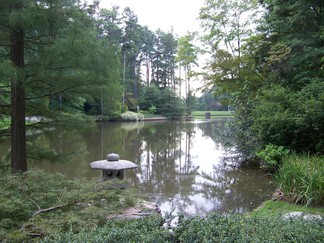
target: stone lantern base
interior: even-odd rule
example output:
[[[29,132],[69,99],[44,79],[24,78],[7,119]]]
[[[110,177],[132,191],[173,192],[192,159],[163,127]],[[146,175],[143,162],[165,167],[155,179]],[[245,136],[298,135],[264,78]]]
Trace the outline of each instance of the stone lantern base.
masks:
[[[103,180],[109,180],[118,179],[123,180],[124,178],[124,171],[122,170],[115,170],[117,171],[109,170],[102,170],[102,176]]]

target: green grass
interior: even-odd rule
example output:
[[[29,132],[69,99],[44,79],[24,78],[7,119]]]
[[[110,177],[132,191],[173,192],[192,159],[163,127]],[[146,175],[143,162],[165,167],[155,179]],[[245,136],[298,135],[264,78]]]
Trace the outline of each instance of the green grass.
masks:
[[[309,207],[301,205],[298,205],[290,203],[283,201],[274,201],[270,200],[265,202],[259,207],[249,214],[253,216],[264,217],[279,217],[287,213],[294,212],[302,212],[306,214],[311,214],[320,215],[324,218],[324,207]]]
[[[232,117],[233,115],[231,111],[193,111],[192,114],[194,117],[205,117],[206,112],[210,112],[212,118],[213,117]]]
[[[284,158],[283,163],[275,176],[275,178],[281,190],[289,201],[296,203],[300,203],[306,205],[319,205],[324,206],[324,156],[316,156],[302,155],[292,154]]]

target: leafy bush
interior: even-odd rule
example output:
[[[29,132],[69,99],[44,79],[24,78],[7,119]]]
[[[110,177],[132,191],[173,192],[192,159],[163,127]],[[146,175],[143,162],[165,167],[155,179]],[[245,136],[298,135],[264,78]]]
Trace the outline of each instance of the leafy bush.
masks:
[[[72,232],[53,236],[54,237],[48,237],[43,240],[43,242],[166,242],[171,241],[171,237],[170,232],[162,228],[162,218],[158,216],[153,216],[137,220],[115,220],[109,221],[102,227],[91,230],[92,231],[84,230],[81,231],[77,234],[73,234]]]
[[[274,144],[268,144],[264,149],[257,153],[257,156],[261,158],[263,163],[263,167],[271,171],[274,171],[278,169],[280,164],[281,164],[284,157],[285,156],[289,154],[289,150],[282,146],[272,145]]]
[[[311,82],[306,82],[305,85],[301,90],[297,91],[278,84],[269,85],[264,87],[259,90],[259,94],[253,101],[254,107],[246,116],[252,119],[251,125],[245,129],[251,130],[253,136],[257,139],[257,143],[264,145],[272,143],[282,145],[292,150],[299,152],[323,153],[324,149],[324,132],[324,125],[323,121],[324,117],[324,111],[323,107],[324,97],[324,85],[323,78],[316,79]]]
[[[102,227],[91,230],[92,231],[82,230],[78,234],[68,233],[60,234],[45,238],[42,242],[321,242],[324,236],[324,222],[319,220],[308,221],[300,219],[287,221],[279,217],[260,217],[256,215],[253,216],[248,214],[243,215],[239,214],[220,215],[218,214],[210,214],[204,218],[198,217],[190,218],[180,222],[180,224],[177,228],[173,229],[173,233],[166,230],[161,226],[163,222],[160,217],[151,217],[134,220],[109,221]]]
[[[312,222],[303,220],[285,221],[280,218],[260,217],[251,217],[237,214],[224,216],[216,214],[212,214],[202,219],[197,217],[183,222],[181,226],[175,230],[175,237],[181,242],[321,242],[324,236],[324,221],[312,221]]]
[[[142,121],[144,119],[144,115],[140,113],[130,112],[132,111],[128,111],[123,113],[122,112],[121,116],[123,120],[128,121]]]
[[[287,199],[295,203],[300,203],[308,205],[310,204],[317,205],[324,205],[324,156],[313,156],[292,154],[285,158],[281,167],[275,177]]]

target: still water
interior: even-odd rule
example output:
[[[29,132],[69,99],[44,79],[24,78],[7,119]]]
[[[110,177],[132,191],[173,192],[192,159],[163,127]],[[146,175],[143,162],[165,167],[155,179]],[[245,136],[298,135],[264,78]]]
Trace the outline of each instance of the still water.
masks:
[[[92,178],[101,176],[101,172],[89,169],[89,162],[105,159],[107,154],[112,152],[119,154],[121,159],[127,159],[137,164],[139,168],[125,172],[125,177],[129,182],[131,186],[136,188],[149,200],[158,204],[163,212],[182,213],[192,215],[201,215],[211,211],[228,212],[244,212],[252,210],[271,197],[274,187],[271,183],[271,178],[255,168],[241,168],[236,166],[239,156],[231,146],[231,142],[220,134],[226,127],[226,120],[221,119],[217,120],[198,120],[187,122],[149,122],[127,123],[99,123],[96,129],[87,132],[75,131],[56,131],[54,136],[40,138],[43,145],[55,150],[58,154],[63,155],[63,159],[53,161],[31,162],[29,167],[41,168],[49,172],[60,172],[65,174],[70,178],[81,177]]]

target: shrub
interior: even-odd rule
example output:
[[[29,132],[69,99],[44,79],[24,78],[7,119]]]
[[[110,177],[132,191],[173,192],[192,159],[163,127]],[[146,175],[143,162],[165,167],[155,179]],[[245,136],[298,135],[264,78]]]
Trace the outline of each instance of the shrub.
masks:
[[[171,232],[162,227],[162,218],[153,216],[135,220],[113,220],[108,222],[102,227],[89,230],[82,230],[76,234],[71,232],[58,234],[46,238],[41,242],[321,242],[324,237],[324,221],[317,220],[309,221],[298,219],[288,221],[284,220],[280,217],[262,217],[249,215],[233,214],[226,215],[210,214],[204,218],[198,217],[190,218],[180,222],[180,225]]]
[[[203,219],[199,218],[190,219],[184,222],[180,227],[176,229],[175,234],[176,238],[181,242],[321,242],[324,236],[324,221],[311,221],[313,222],[302,220],[286,221],[276,217],[262,217],[241,215],[237,214],[233,215],[225,215],[212,214]]]
[[[128,111],[123,113],[122,112],[121,116],[123,120],[128,121],[142,121],[144,119],[144,115],[140,113],[130,112],[132,111]]]
[[[279,167],[284,157],[289,154],[289,150],[282,146],[272,145],[274,144],[268,144],[264,149],[257,153],[257,156],[261,158],[263,163],[262,166],[268,170],[272,171],[276,171]]]
[[[32,235],[36,235],[44,236],[61,232],[78,232],[82,229],[89,229],[97,226],[106,221],[106,216],[112,214],[116,213],[135,204],[136,201],[133,190],[107,190],[112,183],[126,183],[122,181],[107,181],[98,183],[96,177],[92,180],[81,179],[73,180],[69,180],[61,174],[48,174],[38,170],[32,170],[28,172],[20,175],[0,174],[0,242],[23,242]]]
[[[275,177],[280,186],[281,189],[287,198],[291,201],[295,203],[300,203],[308,205],[312,204],[315,205],[324,205],[324,156],[313,156],[292,154],[285,158],[281,167]]]
[[[43,240],[43,242],[166,242],[171,241],[171,237],[170,232],[162,228],[162,218],[158,216],[149,216],[151,217],[144,218],[137,220],[115,220],[109,221],[102,227],[91,230],[81,230],[78,234],[68,233],[57,235],[53,237],[48,237]]]

